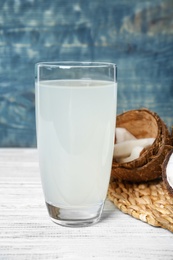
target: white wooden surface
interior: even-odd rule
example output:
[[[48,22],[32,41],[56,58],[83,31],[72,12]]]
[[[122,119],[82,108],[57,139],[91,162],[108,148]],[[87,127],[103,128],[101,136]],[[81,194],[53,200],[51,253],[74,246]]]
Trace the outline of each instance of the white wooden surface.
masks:
[[[113,259],[134,259],[169,260],[173,260],[173,233],[163,229],[153,227],[149,225],[124,214],[118,210],[109,202],[106,203],[101,221],[97,224],[93,226],[84,228],[67,228],[56,225],[49,218],[44,202],[39,173],[37,153],[37,149],[0,149],[0,260],[40,260],[44,259],[48,260],[61,259],[79,260],[86,259],[102,260]]]

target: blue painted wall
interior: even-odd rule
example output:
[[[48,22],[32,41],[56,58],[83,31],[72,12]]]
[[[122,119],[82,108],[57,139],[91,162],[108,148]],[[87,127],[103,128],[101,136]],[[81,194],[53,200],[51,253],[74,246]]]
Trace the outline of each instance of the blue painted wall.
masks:
[[[173,0],[154,0],[150,1],[136,0],[42,0],[0,0],[0,147],[15,147],[36,146],[35,123],[34,84],[34,64],[39,61],[74,60],[92,60],[114,62],[118,65],[118,113],[130,109],[142,107],[146,107],[158,113],[169,126],[173,125]]]

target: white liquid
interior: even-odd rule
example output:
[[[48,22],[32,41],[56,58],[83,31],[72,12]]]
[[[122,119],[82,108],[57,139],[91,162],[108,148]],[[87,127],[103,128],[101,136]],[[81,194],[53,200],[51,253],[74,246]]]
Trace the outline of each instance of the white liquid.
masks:
[[[37,140],[39,152],[40,168],[42,181],[46,202],[57,207],[66,207],[94,205],[104,201],[106,196],[110,175],[114,144],[114,138],[116,111],[116,84],[112,82],[85,80],[62,81],[61,79],[56,81],[42,81],[36,88],[37,114]]]
[[[169,164],[167,164],[167,170],[166,168],[167,174],[167,180],[170,186],[173,187],[173,154],[172,154],[169,159]]]

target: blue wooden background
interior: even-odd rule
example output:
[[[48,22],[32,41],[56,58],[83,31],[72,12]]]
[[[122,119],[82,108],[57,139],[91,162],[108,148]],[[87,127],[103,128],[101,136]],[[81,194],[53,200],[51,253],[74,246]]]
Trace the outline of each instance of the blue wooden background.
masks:
[[[0,0],[0,147],[36,147],[34,89],[34,64],[39,61],[76,60],[92,60],[113,62],[118,65],[118,113],[130,109],[146,107],[158,113],[164,120],[168,126],[173,125],[173,0],[155,0],[149,1],[137,0],[17,0]]]

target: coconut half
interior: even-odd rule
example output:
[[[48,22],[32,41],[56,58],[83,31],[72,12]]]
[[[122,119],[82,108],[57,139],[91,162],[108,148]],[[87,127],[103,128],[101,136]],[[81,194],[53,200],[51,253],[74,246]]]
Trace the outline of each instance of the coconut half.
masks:
[[[111,176],[117,179],[135,182],[139,182],[153,180],[161,177],[162,173],[162,168],[161,166],[166,155],[170,151],[172,147],[172,139],[167,127],[161,119],[156,113],[151,111],[147,109],[140,109],[138,110],[131,110],[121,114],[117,116],[116,125],[117,128],[125,128],[129,132],[137,139],[150,138],[154,138],[155,141],[147,148],[143,149],[138,158],[129,162],[118,162],[114,157],[113,160],[112,167],[112,171]],[[115,138],[115,144],[116,142],[116,136]]]
[[[166,156],[162,166],[162,177],[164,182],[167,189],[171,196],[172,195],[173,197],[173,148]]]

